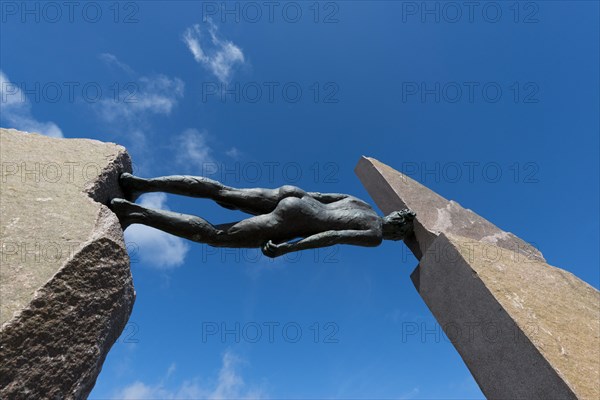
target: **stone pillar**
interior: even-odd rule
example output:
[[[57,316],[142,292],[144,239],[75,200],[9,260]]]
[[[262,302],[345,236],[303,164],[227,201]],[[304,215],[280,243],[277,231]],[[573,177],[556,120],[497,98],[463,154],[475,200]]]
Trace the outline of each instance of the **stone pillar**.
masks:
[[[511,233],[502,230],[472,211],[442,197],[405,175],[374,159],[363,157],[354,171],[384,214],[407,207],[417,212],[414,235],[405,241],[420,263],[410,276],[415,287],[461,356],[483,392],[489,399],[600,399],[600,292],[567,271],[548,265],[540,251]]]
[[[31,399],[35,398],[70,399],[86,398],[94,385],[108,351],[121,333],[130,315],[135,297],[127,252],[118,218],[105,206],[112,197],[121,196],[117,178],[121,172],[131,172],[131,162],[124,148],[114,144],[82,139],[58,139],[0,128],[0,162],[1,166],[0,199],[0,322],[1,326],[0,349],[0,397],[7,399]]]

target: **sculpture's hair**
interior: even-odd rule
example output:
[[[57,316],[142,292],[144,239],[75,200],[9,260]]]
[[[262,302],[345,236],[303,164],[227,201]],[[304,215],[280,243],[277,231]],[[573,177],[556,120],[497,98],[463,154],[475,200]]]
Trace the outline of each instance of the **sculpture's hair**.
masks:
[[[383,218],[383,226],[382,226],[384,238],[390,240],[402,240],[413,230],[413,221],[416,215],[417,214],[407,208],[399,211],[394,211]]]

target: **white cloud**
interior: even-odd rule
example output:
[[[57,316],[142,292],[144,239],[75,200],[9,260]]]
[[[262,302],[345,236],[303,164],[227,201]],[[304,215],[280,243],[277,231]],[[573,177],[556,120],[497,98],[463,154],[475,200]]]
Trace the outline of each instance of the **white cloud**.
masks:
[[[142,265],[147,265],[159,268],[166,269],[176,267],[182,265],[189,250],[189,245],[182,239],[164,232],[144,225],[135,224],[128,227],[125,231],[125,237],[128,248],[132,254],[130,254],[132,262],[141,262]],[[146,207],[157,209],[169,209],[166,205],[167,195],[163,193],[148,193],[140,197],[139,204]]]
[[[144,170],[152,170],[152,165],[148,160],[152,160],[154,149],[149,146],[149,139],[154,133],[152,127],[152,118],[157,115],[164,116],[170,115],[183,97],[185,85],[179,78],[166,76],[162,74],[147,76],[136,75],[131,68],[112,54],[104,53],[98,56],[110,67],[116,67],[127,72],[131,71],[129,82],[122,84],[116,94],[103,98],[100,102],[93,103],[92,107],[101,120],[107,122],[109,129],[117,134],[124,142],[136,162],[137,172]]]
[[[174,363],[172,363],[169,367],[166,373],[166,377],[167,379],[172,375],[173,375],[176,370],[176,364]]]
[[[241,152],[235,147],[231,147],[230,149],[226,151],[226,155],[230,157],[231,158],[236,159],[236,160],[240,158]]]
[[[133,74],[134,72],[132,68],[128,65],[120,61],[115,55],[108,53],[102,53],[98,55],[98,58],[102,61],[107,65],[111,67],[116,67],[120,69],[129,74]]]
[[[187,129],[179,135],[175,140],[177,144],[176,155],[177,153],[177,161],[182,167],[192,171],[204,171],[205,163],[214,163],[213,152],[212,148],[208,144],[208,136],[206,132],[201,132],[196,129]]]
[[[139,381],[133,383],[118,391],[113,398],[125,400],[142,400],[197,399],[259,399],[265,397],[261,389],[254,387],[249,387],[244,381],[237,370],[237,367],[241,360],[228,350],[223,356],[221,369],[218,374],[217,380],[211,384],[200,384],[199,379],[189,380],[185,381],[177,387],[169,388],[166,381],[172,376],[175,370],[174,364],[172,364],[166,374],[166,378],[156,384],[149,384]]]
[[[98,103],[98,111],[103,119],[109,122],[120,122],[139,123],[144,122],[149,115],[156,114],[169,115],[177,104],[179,99],[183,97],[184,88],[184,84],[180,79],[176,78],[172,79],[164,75],[158,75],[150,77],[140,77],[135,84],[124,85],[120,92],[116,98],[106,98]]]
[[[229,82],[233,69],[236,64],[243,64],[245,60],[242,50],[232,42],[223,39],[218,36],[218,28],[209,18],[207,22],[208,28],[208,33],[210,37],[210,41],[205,38],[205,34],[198,23],[186,29],[182,38],[196,61],[201,64],[211,72],[223,83]]]
[[[7,127],[14,128],[22,131],[39,133],[48,136],[62,138],[63,134],[60,128],[53,122],[40,122],[33,117],[31,109],[31,105],[27,98],[17,85],[11,83],[7,76],[0,70],[0,105],[1,111],[0,116],[3,122],[7,124]]]
[[[400,399],[406,399],[406,400],[415,398],[415,396],[419,395],[420,391],[419,387],[414,387],[409,391],[400,395],[399,398]]]
[[[209,397],[215,399],[228,399],[242,397],[240,394],[244,387],[244,382],[241,376],[240,377],[235,369],[235,367],[239,360],[236,356],[229,352],[226,352],[223,357],[222,367],[219,373],[217,384]]]

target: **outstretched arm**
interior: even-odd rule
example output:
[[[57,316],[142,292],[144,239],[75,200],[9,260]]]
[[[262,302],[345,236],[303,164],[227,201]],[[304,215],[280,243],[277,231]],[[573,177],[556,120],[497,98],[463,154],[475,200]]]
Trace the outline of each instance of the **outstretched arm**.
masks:
[[[276,244],[271,241],[267,242],[262,248],[263,255],[274,258],[292,252],[309,249],[331,246],[337,244],[347,244],[360,246],[373,247],[379,245],[382,240],[381,234],[374,230],[342,230],[338,231],[332,230],[316,234],[303,239],[296,242]]]
[[[327,204],[335,202],[343,199],[349,197],[347,194],[331,193],[309,192],[308,193],[309,195],[322,203]]]

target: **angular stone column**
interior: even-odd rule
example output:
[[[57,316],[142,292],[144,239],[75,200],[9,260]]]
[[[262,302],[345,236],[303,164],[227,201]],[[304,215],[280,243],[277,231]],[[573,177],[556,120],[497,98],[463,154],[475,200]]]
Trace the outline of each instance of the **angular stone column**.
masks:
[[[124,148],[113,144],[81,139],[57,139],[0,128],[0,163],[2,172],[0,185],[0,249],[1,253],[0,284],[0,397],[7,399],[73,399],[86,398],[93,387],[107,353],[124,328],[131,312],[135,296],[123,234],[117,218],[105,205],[112,197],[121,196],[117,178],[121,172],[131,172],[131,162]]]
[[[419,293],[461,356],[485,395],[492,399],[600,399],[600,294],[596,289],[564,270],[548,265],[540,252],[511,233],[502,230],[472,211],[442,197],[405,175],[373,159],[364,157],[359,162],[355,171],[371,196],[384,213],[408,207],[417,213],[414,236],[404,241],[420,261],[411,278]]]

